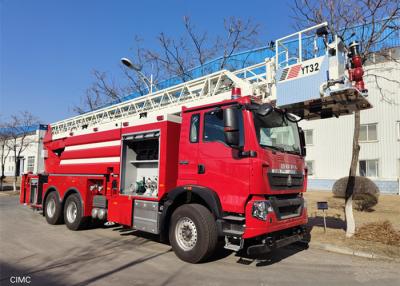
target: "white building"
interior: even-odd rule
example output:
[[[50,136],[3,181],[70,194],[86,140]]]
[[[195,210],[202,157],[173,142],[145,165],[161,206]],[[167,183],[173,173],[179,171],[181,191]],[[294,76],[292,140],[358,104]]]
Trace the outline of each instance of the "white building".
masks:
[[[361,112],[360,149],[358,169],[358,174],[372,179],[378,186],[382,193],[400,193],[400,98],[399,83],[393,81],[400,81],[400,64],[388,61],[367,65],[366,72],[381,75],[389,80],[378,78],[378,85],[374,77],[368,75],[365,82],[369,92],[368,99],[374,108]],[[330,190],[337,179],[348,175],[352,152],[352,143],[354,128],[354,116],[342,116],[344,117],[313,121],[301,121],[301,127],[305,130],[307,149],[306,159],[309,171],[309,189]]]
[[[42,158],[39,157],[42,155],[43,145],[43,140],[46,130],[46,125],[33,126],[31,134],[29,134],[25,140],[30,144],[22,151],[16,165],[15,162],[15,154],[11,149],[5,163],[5,176],[14,176],[15,169],[17,169],[17,174],[21,174],[29,172],[35,173],[44,171],[44,162]],[[7,153],[7,146],[4,152]]]

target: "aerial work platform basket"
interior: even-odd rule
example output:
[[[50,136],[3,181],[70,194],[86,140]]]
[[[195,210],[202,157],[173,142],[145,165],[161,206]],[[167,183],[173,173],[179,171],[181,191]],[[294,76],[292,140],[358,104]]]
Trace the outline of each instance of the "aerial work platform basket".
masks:
[[[275,63],[276,105],[307,120],[328,118],[351,114],[357,110],[367,109],[372,107],[366,98],[367,92],[364,86],[362,64],[357,41],[346,47],[341,38],[336,35],[329,35],[326,22],[277,40],[275,44]]]

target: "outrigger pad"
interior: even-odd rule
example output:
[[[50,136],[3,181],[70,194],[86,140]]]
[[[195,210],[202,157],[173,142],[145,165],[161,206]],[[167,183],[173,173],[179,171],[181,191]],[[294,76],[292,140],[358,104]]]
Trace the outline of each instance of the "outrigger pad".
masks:
[[[320,98],[291,104],[279,107],[302,118],[308,120],[324,119],[327,118],[336,117],[353,114],[356,110],[363,110],[372,108],[372,106],[365,97],[358,89],[351,87],[330,92],[329,96],[325,96]]]

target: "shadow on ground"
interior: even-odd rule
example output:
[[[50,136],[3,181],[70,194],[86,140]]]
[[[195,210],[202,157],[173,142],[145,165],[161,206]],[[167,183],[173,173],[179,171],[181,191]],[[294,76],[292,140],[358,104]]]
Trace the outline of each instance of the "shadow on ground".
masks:
[[[4,262],[0,262],[0,285],[16,285],[20,284],[35,285],[67,285],[63,280],[56,276],[48,273],[36,273],[24,268],[14,265],[9,264]],[[22,282],[17,283],[17,279],[22,279],[18,281],[25,281],[25,283],[20,283]]]
[[[346,225],[345,221],[339,218],[330,216],[326,216],[326,226],[327,228],[336,229],[341,229],[345,230],[346,229]],[[319,216],[315,217],[309,217],[307,227],[310,233],[312,229],[312,228],[316,226],[320,227],[324,227],[324,221],[323,217]]]
[[[221,260],[233,254],[239,258],[236,263],[248,265],[255,263],[257,267],[258,266],[266,266],[271,265],[278,262],[299,252],[306,250],[308,247],[308,243],[310,240],[310,234],[307,234],[307,238],[303,241],[279,249],[275,249],[269,253],[257,257],[253,256],[248,256],[246,252],[246,248],[239,252],[234,254],[234,252],[230,250],[224,249],[224,244],[221,240],[219,243],[215,253],[211,257],[202,263],[208,263]],[[113,227],[113,231],[119,231],[121,236],[132,236],[146,240],[157,242],[167,245],[169,245],[168,241],[160,240],[159,236],[149,233],[139,231],[128,228],[122,226],[118,226],[114,228]]]
[[[235,254],[236,257],[238,257],[237,263],[247,265],[254,264],[258,267],[269,266],[279,262],[304,250],[308,249],[308,241],[301,241],[278,249],[274,249],[270,252],[265,254],[254,256],[248,256],[245,249]]]
[[[17,285],[22,283],[12,283],[18,277],[29,277],[30,283],[23,284],[36,285],[87,285],[91,284],[96,285],[97,282],[105,278],[135,266],[157,258],[166,254],[172,250],[170,249],[154,253],[144,253],[138,258],[134,259],[116,267],[111,265],[106,271],[102,271],[98,274],[94,274],[88,278],[74,284],[67,279],[71,274],[80,271],[88,263],[93,263],[95,264],[104,259],[112,259],[116,257],[120,254],[135,247],[135,243],[132,245],[126,242],[100,242],[95,245],[97,246],[89,247],[85,251],[79,250],[70,250],[56,259],[49,260],[44,258],[43,261],[30,269],[17,266],[15,262],[13,265],[0,261],[0,285]],[[23,260],[29,259],[29,256],[18,261],[18,263],[23,263]]]

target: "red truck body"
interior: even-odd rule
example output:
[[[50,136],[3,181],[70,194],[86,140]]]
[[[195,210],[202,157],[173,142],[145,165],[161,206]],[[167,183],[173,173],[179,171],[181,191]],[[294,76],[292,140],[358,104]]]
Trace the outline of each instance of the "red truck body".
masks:
[[[255,125],[255,112],[250,106],[263,106],[254,98],[248,96],[212,104],[182,109],[181,117],[165,115],[145,118],[147,123],[136,122],[133,127],[130,122],[123,122],[113,129],[102,131],[95,128],[88,134],[81,135],[72,133],[66,138],[52,140],[51,125],[43,141],[46,150],[45,173],[23,175],[20,202],[42,209],[47,217],[52,213],[50,198],[55,197],[55,212],[59,208],[65,221],[68,214],[68,196],[78,196],[81,206],[77,211],[81,219],[95,217],[100,209],[106,212],[105,220],[130,227],[163,235],[168,234],[175,210],[186,204],[203,205],[212,214],[219,237],[225,237],[228,246],[238,244],[241,249],[245,241],[257,241],[255,250],[270,249],[277,242],[290,238],[283,245],[300,239],[307,220],[307,211],[302,195],[307,186],[307,171],[302,154],[269,148],[260,144]],[[242,123],[241,132],[243,142],[241,148],[234,148],[222,140],[208,140],[214,136],[221,139],[220,130],[217,123],[211,126],[210,133],[206,135],[206,116],[220,117],[224,109],[237,106]],[[127,191],[135,187],[143,189],[139,172],[149,172],[157,178],[157,195],[148,195]],[[159,147],[155,160],[141,161],[127,160],[138,158],[143,149],[134,149],[152,140]],[[143,217],[141,213],[146,207],[146,201],[155,207],[155,213]],[[266,217],[256,217],[255,202],[262,214],[266,207]],[[178,255],[186,261],[197,262],[197,260]],[[129,174],[135,174],[140,178],[132,181]],[[154,223],[148,228],[145,221]],[[69,223],[68,228],[78,229]],[[260,206],[257,202],[269,202]],[[140,141],[147,136],[152,139]],[[133,150],[136,157],[130,157]]]
[[[224,70],[118,104],[64,120],[49,126],[44,141],[45,172],[38,174],[25,174],[22,179],[20,202],[42,210],[48,224],[65,223],[70,230],[80,230],[93,220],[114,222],[135,229],[156,234],[168,239],[179,258],[194,263],[204,260],[211,255],[220,239],[224,239],[226,248],[237,251],[246,248],[249,255],[263,253],[302,239],[307,221],[307,208],[303,195],[307,187],[307,169],[304,162],[305,150],[304,132],[296,125],[299,119],[314,120],[341,116],[373,107],[367,100],[359,43],[353,42],[347,49],[338,35],[328,36],[327,24],[323,23],[276,40],[275,56],[261,63],[232,72]],[[304,48],[301,38],[314,29],[316,34],[313,43],[314,57],[309,58],[311,49]],[[292,38],[299,39],[295,63],[288,51],[293,42]],[[318,40],[326,47],[324,55],[318,55]],[[240,96],[241,90],[259,97]],[[265,100],[272,101],[283,109],[274,107]],[[196,102],[210,103],[195,106]],[[192,107],[179,109],[184,104]],[[129,60],[121,59],[125,65]],[[228,99],[232,88],[232,99]]]

